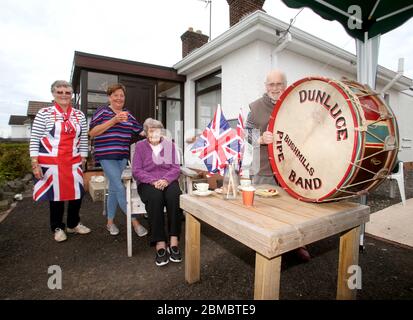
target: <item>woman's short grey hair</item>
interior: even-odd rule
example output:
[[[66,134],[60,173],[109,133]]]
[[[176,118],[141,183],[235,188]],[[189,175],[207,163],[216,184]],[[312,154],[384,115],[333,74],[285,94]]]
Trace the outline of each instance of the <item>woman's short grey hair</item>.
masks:
[[[60,87],[71,88],[72,92],[73,90],[72,84],[64,80],[57,80],[53,82],[51,86],[51,90],[52,94],[54,92],[56,88]]]
[[[157,128],[162,129],[164,128],[163,123],[157,120],[152,118],[149,118],[144,121],[143,126],[144,132],[147,133],[150,128]]]

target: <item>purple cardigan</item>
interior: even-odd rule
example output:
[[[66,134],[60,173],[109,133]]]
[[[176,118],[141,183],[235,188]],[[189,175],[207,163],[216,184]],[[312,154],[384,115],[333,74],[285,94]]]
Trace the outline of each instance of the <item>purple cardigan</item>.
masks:
[[[169,184],[179,178],[180,170],[179,158],[177,154],[176,148],[173,142],[163,139],[161,142],[162,148],[158,156],[155,156],[149,143],[146,139],[139,141],[136,145],[135,152],[133,160],[132,169],[133,176],[138,184],[141,183],[151,184],[156,181],[162,179],[167,180]]]

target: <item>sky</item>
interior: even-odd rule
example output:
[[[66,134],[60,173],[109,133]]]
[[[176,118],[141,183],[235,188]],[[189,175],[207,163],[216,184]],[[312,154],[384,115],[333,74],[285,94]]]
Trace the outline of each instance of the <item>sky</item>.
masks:
[[[55,79],[70,80],[74,51],[80,51],[100,55],[172,67],[176,63],[181,60],[181,43],[180,36],[190,27],[209,35],[210,9],[203,0],[155,0],[145,1],[123,0],[112,1],[104,0],[69,0],[65,1],[47,0],[0,0],[0,38],[2,42],[0,49],[0,137],[7,137],[11,133],[8,124],[10,114],[26,115],[28,100],[51,101],[50,86]],[[266,0],[263,8],[269,14],[287,23],[299,13],[294,22],[294,26],[355,54],[355,44],[353,39],[348,36],[340,24],[322,19],[308,8],[301,10],[288,8],[279,0]],[[398,58],[405,57],[405,76],[413,78],[413,19],[409,19],[404,25],[382,36],[380,41],[379,64],[392,70],[397,70]],[[226,0],[212,0],[212,40],[229,29],[229,8]]]

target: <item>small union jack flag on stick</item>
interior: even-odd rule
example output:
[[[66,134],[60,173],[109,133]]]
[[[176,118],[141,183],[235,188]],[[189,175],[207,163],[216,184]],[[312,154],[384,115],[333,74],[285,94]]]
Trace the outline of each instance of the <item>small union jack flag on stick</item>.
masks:
[[[238,153],[239,137],[236,131],[231,128],[224,116],[220,105],[219,104],[212,120],[199,137],[191,148],[192,153],[196,153],[200,152],[199,156],[204,162],[209,173],[214,174],[218,173],[223,176],[226,167]]]
[[[243,175],[242,168],[242,161],[244,153],[245,147],[245,130],[244,119],[242,109],[240,109],[240,112],[238,118],[236,131],[238,138],[238,144],[237,148],[238,154],[237,152],[238,166],[238,170],[241,177]]]

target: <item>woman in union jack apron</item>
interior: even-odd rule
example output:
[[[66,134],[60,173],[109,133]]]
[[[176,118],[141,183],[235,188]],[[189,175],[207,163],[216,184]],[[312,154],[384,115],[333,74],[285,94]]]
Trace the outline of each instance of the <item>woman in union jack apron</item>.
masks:
[[[73,89],[70,83],[59,79],[52,84],[51,91],[54,98],[54,105],[40,109],[35,117],[32,128],[30,143],[30,154],[35,182],[33,196],[34,201],[49,200],[50,206],[50,226],[56,241],[60,242],[66,240],[65,226],[63,222],[64,208],[64,202],[68,201],[67,227],[66,233],[88,234],[91,230],[80,223],[79,213],[84,192],[82,167],[88,154],[88,142],[86,118],[80,110],[72,108],[71,101]]]

